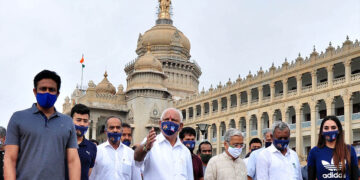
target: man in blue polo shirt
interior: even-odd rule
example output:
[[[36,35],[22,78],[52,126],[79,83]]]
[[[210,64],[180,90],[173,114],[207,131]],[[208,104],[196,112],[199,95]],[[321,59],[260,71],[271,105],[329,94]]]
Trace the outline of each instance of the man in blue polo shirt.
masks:
[[[34,77],[34,87],[33,92],[38,102],[33,104],[31,108],[15,112],[12,116],[8,124],[5,146],[4,171],[5,179],[10,180],[41,180],[45,179],[58,180],[65,180],[65,162],[67,162],[70,180],[76,180],[80,179],[80,162],[77,150],[77,145],[75,128],[71,118],[56,111],[54,104],[59,94],[61,79],[54,71],[43,70]]]
[[[89,123],[90,111],[88,107],[82,104],[77,104],[72,108],[71,112],[71,116],[75,125],[78,147],[79,145],[78,151],[81,163],[81,180],[88,180],[91,173],[91,171],[94,166],[97,150],[95,144],[86,139],[84,136],[89,127]]]

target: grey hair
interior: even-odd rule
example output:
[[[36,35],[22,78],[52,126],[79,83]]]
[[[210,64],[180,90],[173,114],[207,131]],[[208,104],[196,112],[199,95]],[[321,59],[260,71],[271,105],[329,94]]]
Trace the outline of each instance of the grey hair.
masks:
[[[268,128],[267,128],[263,130],[263,139],[265,140],[266,139],[266,135],[267,133],[271,133],[272,136],[273,132],[272,129]]]
[[[160,120],[163,121],[163,118],[166,112],[172,110],[178,113],[180,117],[180,122],[184,121],[183,120],[183,116],[180,110],[179,110],[175,108],[168,108],[166,109],[162,112]]]
[[[278,121],[279,122],[275,122],[272,126],[273,132],[274,135],[276,129],[279,129],[281,131],[285,130],[286,128],[289,129],[290,132],[290,129],[287,123],[286,122]]]
[[[244,137],[241,131],[237,129],[233,128],[228,129],[225,133],[224,137],[224,141],[229,142],[230,142],[231,137],[235,136],[239,136]]]
[[[0,126],[0,138],[2,138],[6,136],[6,129],[4,127]]]
[[[105,123],[105,130],[107,130],[108,124],[108,120],[112,118],[114,118],[119,119],[119,120],[122,126],[122,121],[120,117],[114,116],[110,116],[106,118]]]

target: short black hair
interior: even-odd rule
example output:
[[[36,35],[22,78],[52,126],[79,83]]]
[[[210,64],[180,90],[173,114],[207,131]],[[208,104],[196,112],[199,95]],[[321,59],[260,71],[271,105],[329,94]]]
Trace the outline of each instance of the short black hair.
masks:
[[[198,147],[197,154],[200,154],[201,152],[201,146],[204,144],[209,144],[212,150],[212,144],[208,141],[204,141],[200,143]]]
[[[251,139],[251,140],[249,144],[249,148],[251,145],[251,144],[256,143],[260,143],[261,147],[262,145],[262,141],[258,138],[255,138]]]
[[[44,70],[40,72],[34,77],[34,88],[37,89],[38,82],[43,79],[51,79],[55,81],[57,85],[57,92],[61,91],[60,90],[61,84],[61,79],[60,77],[56,72],[47,70]]]
[[[196,137],[196,132],[194,128],[190,127],[184,127],[179,134],[179,138],[182,140],[185,136],[186,134],[188,135],[192,135]]]
[[[71,117],[73,117],[74,113],[80,114],[84,115],[82,114],[88,114],[90,117],[90,109],[86,106],[82,104],[76,104],[71,110]]]
[[[122,128],[130,128],[131,130],[131,126],[127,123],[122,123]]]
[[[98,145],[99,145],[99,142],[97,140],[91,139],[90,140],[90,141]]]

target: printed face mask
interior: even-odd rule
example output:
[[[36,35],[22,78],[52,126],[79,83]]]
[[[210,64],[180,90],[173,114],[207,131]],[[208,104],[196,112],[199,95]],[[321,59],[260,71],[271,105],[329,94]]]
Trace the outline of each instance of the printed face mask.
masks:
[[[335,141],[339,133],[338,130],[334,130],[336,131],[332,131],[324,132],[322,133],[323,137],[329,142],[331,142]]]
[[[195,141],[183,141],[183,143],[192,153],[195,147]]]
[[[161,127],[164,133],[168,136],[170,136],[174,134],[178,131],[179,127],[179,125],[171,121],[164,121],[161,123]]]
[[[131,143],[132,142],[128,140],[124,140],[122,143],[129,147]]]
[[[274,142],[274,146],[280,151],[281,151],[285,150],[288,146],[289,142],[289,140],[282,140],[274,139],[273,144]]]
[[[53,107],[55,102],[56,102],[57,98],[57,95],[55,95],[48,93],[37,93],[36,96],[37,101],[40,106],[44,108],[48,108]]]
[[[265,142],[265,148],[269,147],[272,143],[273,142]]]
[[[207,164],[208,163],[212,156],[211,154],[200,154],[201,159],[204,164]]]
[[[87,132],[88,128],[88,127],[81,126],[75,125],[75,127],[76,131],[80,131],[81,134],[78,134],[77,132],[77,136],[80,137],[81,137]]]
[[[236,159],[237,158],[239,157],[242,151],[242,148],[236,148],[229,146],[228,151],[231,156]]]
[[[119,141],[120,141],[122,134],[123,133],[112,133],[108,132],[107,135],[109,140],[114,144],[115,144]]]

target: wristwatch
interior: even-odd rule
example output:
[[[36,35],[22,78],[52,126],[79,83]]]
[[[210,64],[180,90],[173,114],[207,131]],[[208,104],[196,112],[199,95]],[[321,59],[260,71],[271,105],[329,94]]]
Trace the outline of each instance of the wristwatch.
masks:
[[[146,142],[143,147],[143,151],[148,152],[148,150],[146,146]]]

